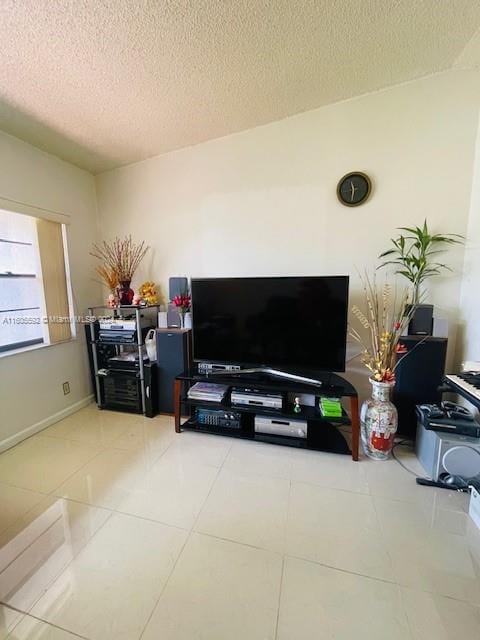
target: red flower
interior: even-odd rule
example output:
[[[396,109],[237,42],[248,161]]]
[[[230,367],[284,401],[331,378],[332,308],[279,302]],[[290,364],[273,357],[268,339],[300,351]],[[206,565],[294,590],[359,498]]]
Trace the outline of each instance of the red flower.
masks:
[[[191,304],[191,296],[188,294],[184,294],[180,295],[175,295],[171,302],[178,308],[179,308],[184,312],[185,312],[189,311]]]
[[[384,374],[384,376],[382,380],[382,382],[395,382],[395,374],[389,369],[387,369]]]
[[[408,349],[407,348],[404,344],[398,343],[396,346],[395,350],[397,354],[402,354],[407,353]]]
[[[401,325],[400,321],[396,321],[394,324],[395,331],[399,329]]]

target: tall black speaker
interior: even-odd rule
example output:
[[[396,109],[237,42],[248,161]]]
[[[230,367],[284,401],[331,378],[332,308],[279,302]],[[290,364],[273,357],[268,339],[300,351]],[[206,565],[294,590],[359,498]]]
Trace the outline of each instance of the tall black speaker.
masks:
[[[191,331],[187,329],[172,329],[162,328],[157,330],[157,370],[158,392],[158,411],[161,413],[173,413],[174,409],[174,401],[173,394],[175,377],[190,368],[191,358]]]
[[[402,358],[396,369],[396,383],[392,399],[398,411],[398,434],[415,440],[417,421],[415,411],[415,405],[425,403],[437,403],[441,401],[441,394],[438,390],[444,376],[447,347],[447,338],[442,338],[415,336],[405,336],[400,339],[400,344],[405,346],[407,353],[398,355],[398,359]]]
[[[99,343],[97,343],[97,359],[98,369],[108,368],[108,359],[116,355],[116,351],[115,346]],[[95,401],[98,402],[95,376],[93,362],[93,353],[91,341],[91,333],[90,324],[84,324],[87,347],[89,361],[91,381],[94,394],[95,394]],[[99,326],[98,320],[94,324],[94,331],[95,339],[98,340]]]

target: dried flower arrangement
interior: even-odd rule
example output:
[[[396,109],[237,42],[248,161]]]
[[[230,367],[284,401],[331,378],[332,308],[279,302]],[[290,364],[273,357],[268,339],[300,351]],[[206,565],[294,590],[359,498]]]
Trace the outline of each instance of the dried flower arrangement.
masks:
[[[361,279],[363,288],[366,312],[362,311],[356,304],[352,308],[352,313],[367,334],[366,339],[354,328],[350,326],[349,335],[363,347],[362,361],[371,373],[374,380],[381,382],[395,382],[395,370],[398,363],[396,354],[400,352],[399,343],[400,339],[412,317],[416,306],[410,304],[408,291],[404,291],[398,296],[395,287],[385,281],[382,286],[377,283],[375,275],[371,279],[366,273]]]
[[[113,242],[108,242],[104,241],[100,244],[94,244],[91,255],[102,261],[102,266],[97,271],[109,286],[104,274],[101,273],[101,269],[108,273],[112,280],[114,273],[118,282],[131,281],[136,270],[147,252],[149,248],[144,241],[137,243],[133,242],[132,237],[128,236],[121,240],[117,237]]]
[[[115,271],[109,267],[102,264],[96,267],[95,270],[100,277],[102,281],[107,287],[112,295],[114,295],[118,286],[118,279],[117,275]]]

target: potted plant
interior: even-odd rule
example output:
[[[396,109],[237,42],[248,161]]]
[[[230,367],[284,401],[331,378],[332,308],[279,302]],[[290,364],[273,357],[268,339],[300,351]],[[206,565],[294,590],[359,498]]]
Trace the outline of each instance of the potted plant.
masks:
[[[144,242],[138,243],[133,242],[130,235],[121,240],[117,237],[113,242],[109,242],[103,241],[100,245],[94,244],[91,254],[102,262],[105,269],[115,273],[119,284],[118,294],[120,304],[128,305],[132,303],[134,293],[130,286],[134,274],[139,265],[149,248]]]
[[[384,260],[379,268],[389,265],[396,265],[395,273],[404,276],[411,284],[413,290],[412,305],[419,305],[423,295],[422,286],[427,278],[441,274],[443,270],[452,270],[446,264],[437,262],[435,256],[446,250],[449,245],[462,243],[463,236],[456,234],[430,234],[426,219],[422,227],[400,227],[399,231],[405,231],[407,235],[401,234],[397,237],[391,239],[392,247],[378,256]]]
[[[400,360],[398,356],[402,349],[399,341],[409,323],[415,306],[409,303],[409,292],[405,291],[398,295],[396,290],[387,281],[382,285],[378,284],[374,275],[372,279],[366,274],[361,278],[364,292],[364,310],[357,305],[352,306],[352,313],[360,328],[350,326],[349,335],[362,346],[362,362],[370,372],[370,382],[372,386],[372,397],[364,402],[361,409],[361,430],[363,447],[366,455],[377,460],[386,460],[391,452],[398,423],[397,410],[390,400],[391,391],[395,383],[395,372]]]

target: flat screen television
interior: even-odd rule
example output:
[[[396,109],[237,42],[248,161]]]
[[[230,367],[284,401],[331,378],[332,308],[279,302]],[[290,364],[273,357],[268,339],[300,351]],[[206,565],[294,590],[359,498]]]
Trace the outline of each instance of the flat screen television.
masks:
[[[345,371],[349,277],[345,276],[313,277],[196,278],[191,281],[193,333],[193,355],[196,362],[237,364],[247,367],[274,368],[286,371]]]

